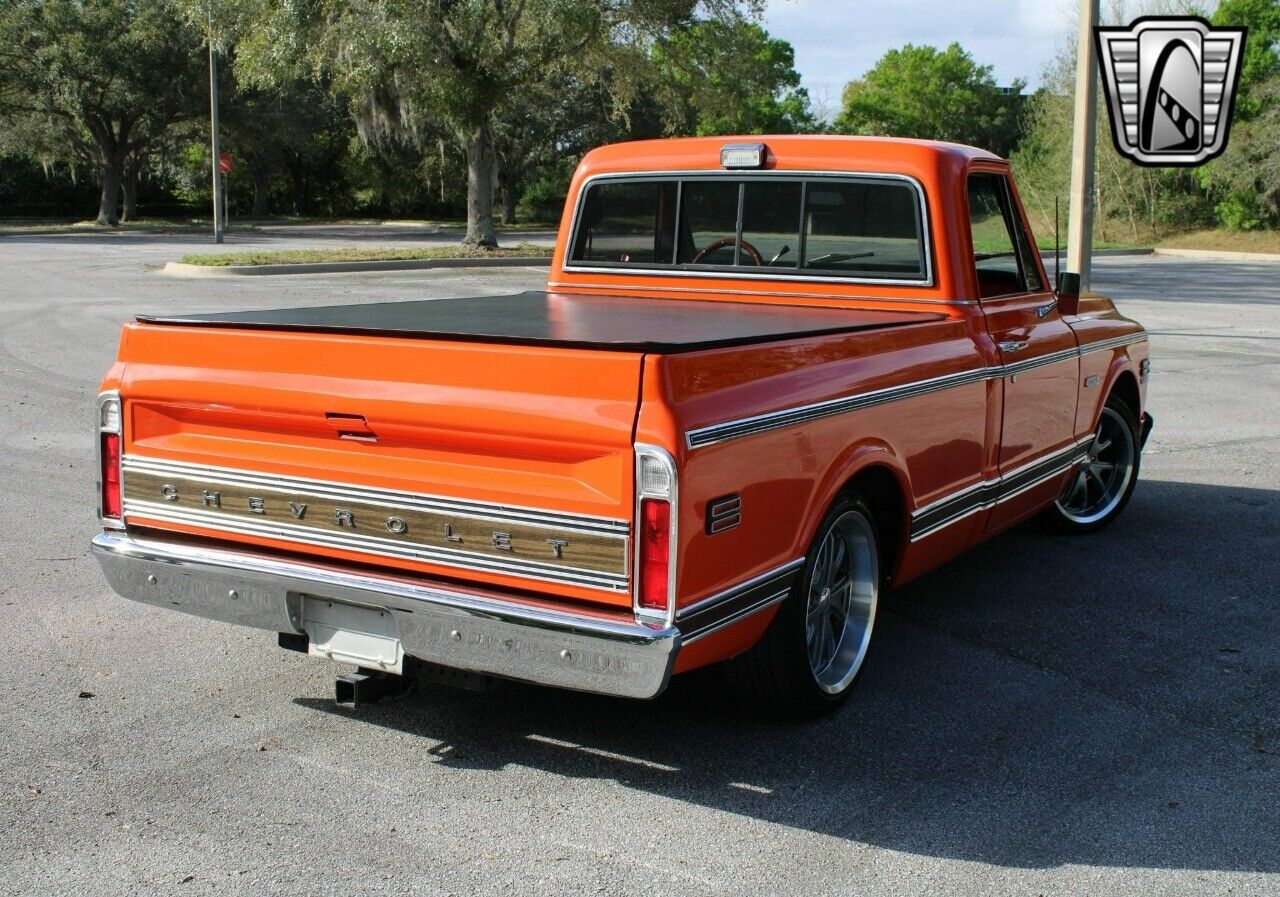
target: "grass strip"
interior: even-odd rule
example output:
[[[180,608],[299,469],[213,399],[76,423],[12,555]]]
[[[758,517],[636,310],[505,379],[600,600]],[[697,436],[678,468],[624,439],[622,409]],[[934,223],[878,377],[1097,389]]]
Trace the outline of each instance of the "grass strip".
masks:
[[[550,257],[551,247],[522,243],[516,246],[488,249],[457,244],[438,246],[411,246],[392,248],[366,249],[353,247],[329,249],[297,249],[230,252],[224,253],[189,254],[182,257],[181,262],[185,264],[214,267],[373,261],[476,259],[512,257]]]

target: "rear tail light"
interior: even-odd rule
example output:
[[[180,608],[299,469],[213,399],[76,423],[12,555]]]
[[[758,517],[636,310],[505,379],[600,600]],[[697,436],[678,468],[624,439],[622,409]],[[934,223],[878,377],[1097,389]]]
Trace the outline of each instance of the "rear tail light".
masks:
[[[119,473],[120,455],[120,435],[116,433],[101,433],[102,485],[101,511],[104,518],[121,519],[121,486]]]
[[[641,502],[639,532],[640,546],[640,560],[638,602],[639,609],[655,611],[661,614],[667,610],[669,586],[670,538],[670,503],[660,499],[645,498]]]
[[[99,517],[105,521],[120,523],[122,519],[121,457],[122,453],[121,434],[122,428],[120,399],[116,393],[107,393],[99,397],[97,427],[99,471]]]
[[[634,593],[634,610],[638,619],[670,625],[674,621],[675,599],[676,489],[676,474],[674,461],[669,453],[659,447],[637,444],[636,449],[636,499],[635,522],[636,553]]]

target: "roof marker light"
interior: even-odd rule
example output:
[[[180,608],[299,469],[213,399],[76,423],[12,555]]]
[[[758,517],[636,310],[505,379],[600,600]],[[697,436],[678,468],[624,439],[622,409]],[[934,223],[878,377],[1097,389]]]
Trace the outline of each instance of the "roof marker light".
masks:
[[[767,157],[767,148],[764,143],[757,144],[729,144],[722,147],[720,155],[722,167],[726,169],[756,169],[764,167]]]

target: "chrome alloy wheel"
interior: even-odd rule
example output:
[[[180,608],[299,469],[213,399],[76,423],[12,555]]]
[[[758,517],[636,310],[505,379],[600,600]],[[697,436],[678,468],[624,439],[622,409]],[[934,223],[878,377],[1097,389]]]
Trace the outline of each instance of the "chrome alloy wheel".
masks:
[[[848,687],[863,663],[873,628],[879,588],[879,574],[874,532],[869,520],[858,510],[849,510],[831,524],[818,550],[808,584],[805,628],[810,668],[818,685],[828,694],[836,694]]]
[[[1086,456],[1080,467],[1072,474],[1056,502],[1058,510],[1070,521],[1083,525],[1092,524],[1106,517],[1121,503],[1133,477],[1137,452],[1134,434],[1121,415],[1109,407],[1105,407]]]

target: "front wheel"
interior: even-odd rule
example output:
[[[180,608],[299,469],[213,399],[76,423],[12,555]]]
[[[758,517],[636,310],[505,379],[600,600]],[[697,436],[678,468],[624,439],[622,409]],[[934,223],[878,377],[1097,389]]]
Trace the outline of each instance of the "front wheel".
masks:
[[[777,714],[810,719],[832,711],[846,699],[863,667],[872,636],[880,589],[879,546],[874,520],[866,503],[856,497],[846,496],[836,500],[817,531],[799,578],[757,645],[727,663],[725,667],[731,681],[743,702]]]
[[[1100,529],[1115,520],[1125,507],[1137,482],[1140,460],[1139,426],[1133,412],[1123,400],[1114,396],[1109,398],[1101,414],[1085,459],[1071,474],[1054,504],[1047,512],[1049,523],[1059,530],[1071,533],[1086,533]]]

